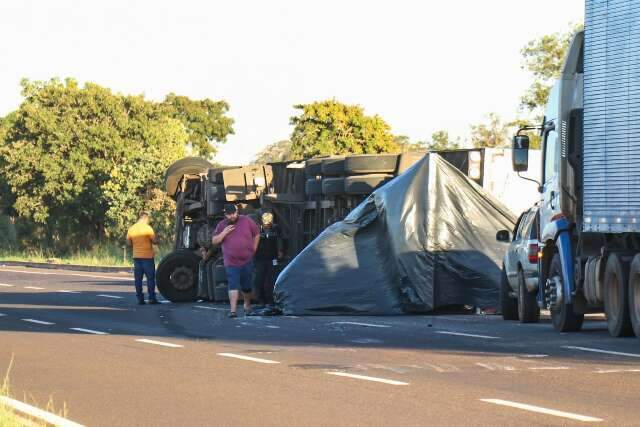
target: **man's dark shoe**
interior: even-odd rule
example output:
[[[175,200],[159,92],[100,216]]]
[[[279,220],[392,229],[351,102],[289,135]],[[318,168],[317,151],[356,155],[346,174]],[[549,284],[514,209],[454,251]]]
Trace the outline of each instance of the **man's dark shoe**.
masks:
[[[139,299],[138,301],[138,305],[145,305],[145,300],[143,299]]]
[[[237,316],[236,312],[230,312],[228,315],[229,318],[237,318]]]
[[[245,316],[254,316],[258,315],[258,312],[256,310],[250,309],[252,310],[245,311]]]
[[[149,299],[148,303],[151,305],[155,305],[160,303],[159,302],[156,298],[149,298]]]

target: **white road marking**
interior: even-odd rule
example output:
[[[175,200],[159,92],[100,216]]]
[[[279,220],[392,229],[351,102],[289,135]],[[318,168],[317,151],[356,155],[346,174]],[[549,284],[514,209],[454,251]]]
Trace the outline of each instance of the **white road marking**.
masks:
[[[526,404],[498,399],[479,399],[483,402],[506,406],[529,411],[539,413],[586,422],[600,422],[604,420],[602,419],[573,413],[550,409],[542,407]]]
[[[0,283],[0,287],[14,287],[15,285],[10,284]]]
[[[196,308],[211,310],[225,311],[229,311],[229,309],[227,309],[219,307],[215,307],[199,306],[193,306]]]
[[[531,358],[541,358],[548,357],[548,355],[544,354],[521,354],[523,355],[518,355],[518,357]]]
[[[280,362],[266,359],[256,358],[248,356],[241,355],[230,353],[217,353],[218,356],[233,358],[249,361],[266,364],[280,364]]]
[[[96,296],[100,297],[116,299],[121,299],[124,297],[120,296],[111,295],[103,294],[99,294]]]
[[[341,321],[337,322],[332,322],[329,324],[350,325],[361,326],[368,327],[385,328],[389,328],[392,326],[386,325],[374,324],[366,323],[354,322],[344,321]]]
[[[34,319],[20,319],[23,321],[36,324],[45,325],[54,325],[55,323],[43,321],[38,320]]]
[[[381,378],[347,373],[343,372],[326,372],[327,374],[332,375],[357,379],[394,385],[409,385],[409,383]]]
[[[106,279],[124,281],[133,281],[133,278],[112,277],[108,276],[103,276],[84,274],[73,273],[57,272],[45,272],[27,271],[7,269],[0,268],[0,272],[8,272],[28,274],[49,275],[58,275],[73,276],[95,278]]]
[[[594,373],[602,374],[613,373],[635,372],[640,372],[640,369],[611,369],[609,370],[602,370],[594,371]]]
[[[500,337],[481,335],[464,333],[447,331],[436,331],[436,333],[441,334],[451,335],[458,336],[469,337],[487,339],[500,339]]]
[[[274,325],[267,325],[266,328],[274,329],[278,329],[281,327]]]
[[[560,366],[553,367],[555,366],[548,366],[544,367],[530,367],[527,369],[532,370],[568,370],[572,368],[568,367]]]
[[[6,315],[8,314],[1,313],[0,312],[0,317],[8,316]]]
[[[0,402],[23,414],[42,420],[48,425],[52,425],[58,427],[83,427],[82,425],[32,406],[5,396],[0,396]]]
[[[182,348],[185,346],[176,344],[159,341],[147,339],[136,339],[135,341],[139,342],[144,343],[152,344],[162,346],[173,348]]]
[[[589,352],[608,354],[620,356],[632,357],[636,358],[640,358],[640,354],[619,352],[606,350],[590,348],[585,347],[573,346],[562,346],[562,348],[569,349],[584,351]]]
[[[89,329],[79,328],[70,328],[70,330],[78,331],[79,332],[83,332],[91,334],[102,335],[108,335],[108,333],[106,332],[98,331]]]
[[[81,293],[79,291],[65,290],[58,290],[55,292],[66,293],[77,294]]]
[[[488,364],[482,363],[477,362],[476,365],[484,368],[491,371],[494,371],[495,369],[494,367]]]
[[[37,290],[41,290],[45,289],[45,288],[34,286],[26,286],[23,288],[28,289]]]

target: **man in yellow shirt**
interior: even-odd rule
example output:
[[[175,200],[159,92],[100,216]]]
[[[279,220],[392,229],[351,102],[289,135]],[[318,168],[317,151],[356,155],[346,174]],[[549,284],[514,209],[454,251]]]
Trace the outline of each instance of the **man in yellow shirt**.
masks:
[[[153,229],[149,224],[150,218],[147,212],[141,212],[137,223],[130,227],[127,234],[127,243],[133,247],[134,273],[135,286],[138,304],[145,305],[142,282],[145,275],[147,279],[148,300],[150,304],[158,304],[155,294],[155,274],[154,251],[153,244],[156,244],[156,237]]]

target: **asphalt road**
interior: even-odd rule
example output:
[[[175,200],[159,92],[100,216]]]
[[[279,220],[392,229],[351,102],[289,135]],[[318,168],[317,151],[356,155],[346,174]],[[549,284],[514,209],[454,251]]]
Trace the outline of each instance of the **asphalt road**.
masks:
[[[42,407],[52,398],[57,410],[66,405],[69,419],[89,426],[235,426],[336,425],[340,426],[415,425],[568,425],[596,422],[606,425],[640,425],[640,338],[615,339],[608,336],[603,318],[589,318],[582,333],[557,334],[546,319],[530,325],[502,321],[499,316],[441,314],[437,315],[385,317],[242,317],[227,320],[227,306],[212,304],[184,304],[136,305],[131,277],[125,275],[0,267],[0,374],[4,373],[13,357],[11,376],[12,396]]]

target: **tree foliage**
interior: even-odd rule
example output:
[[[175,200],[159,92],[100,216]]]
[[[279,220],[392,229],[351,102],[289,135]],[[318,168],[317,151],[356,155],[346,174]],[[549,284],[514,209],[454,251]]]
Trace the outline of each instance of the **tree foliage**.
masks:
[[[431,141],[427,145],[428,149],[433,151],[442,150],[452,150],[460,148],[460,138],[451,139],[447,130],[440,130],[433,133],[431,137]]]
[[[471,126],[471,141],[474,147],[478,148],[489,147],[509,147],[509,125],[502,122],[502,121],[498,114],[494,113],[490,113],[488,116],[488,122]]]
[[[426,151],[427,149],[426,145],[423,141],[412,142],[408,136],[402,135],[396,135],[393,139],[399,153],[413,152],[418,151]]]
[[[194,154],[200,156],[211,159],[217,151],[216,144],[225,142],[228,135],[233,133],[233,119],[226,116],[230,106],[224,101],[214,101],[209,99],[199,100],[193,100],[184,96],[180,96],[170,93],[165,99],[163,105],[166,109],[169,116],[178,119],[186,128],[189,136],[189,140]]]
[[[258,153],[254,159],[254,163],[259,164],[290,161],[291,160],[295,160],[296,158],[292,152],[292,144],[290,140],[282,140],[277,142],[270,144]]]
[[[583,28],[582,24],[578,25],[574,25],[567,33],[555,33],[543,36],[537,39],[530,41],[521,51],[523,62],[522,68],[530,72],[533,76],[533,81],[521,99],[521,107],[528,111],[539,115],[546,105],[549,94],[554,82],[561,74],[563,62],[565,58],[569,44],[574,34]]]
[[[380,116],[366,116],[362,108],[357,105],[346,105],[333,100],[293,106],[300,111],[300,115],[292,117],[290,122],[294,127],[291,137],[293,156],[306,158],[321,155],[358,154],[395,152],[399,149],[394,142],[389,126]]]
[[[70,250],[103,237],[120,238],[128,225],[135,219],[138,210],[149,207],[158,196],[154,190],[160,188],[164,170],[174,161],[184,156],[185,145],[191,136],[187,129],[168,109],[166,105],[147,101],[141,96],[127,96],[113,93],[108,89],[92,83],[80,87],[76,81],[68,79],[63,82],[55,79],[46,82],[22,80],[24,101],[11,117],[10,125],[5,127],[0,145],[0,171],[15,198],[13,207],[19,216],[30,221],[42,230],[45,245]]]

